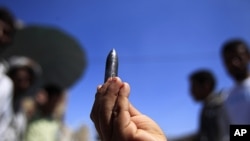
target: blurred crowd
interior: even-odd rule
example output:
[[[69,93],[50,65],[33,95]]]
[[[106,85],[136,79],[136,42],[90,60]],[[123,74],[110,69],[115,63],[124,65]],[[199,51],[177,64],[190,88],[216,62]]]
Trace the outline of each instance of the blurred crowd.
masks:
[[[26,56],[13,55],[7,58],[2,57],[2,53],[6,51],[11,44],[13,44],[15,34],[19,29],[23,27],[16,19],[12,13],[5,8],[0,8],[0,55],[1,53],[0,62],[0,141],[74,141],[81,141],[88,140],[87,128],[83,126],[78,131],[74,132],[65,125],[64,119],[67,97],[67,89],[55,83],[42,83],[43,69],[36,61]]]
[[[64,124],[65,109],[67,101],[67,89],[55,83],[42,83],[41,79],[43,72],[43,68],[34,60],[26,56],[14,55],[8,58],[4,58],[0,55],[0,141],[80,141],[89,140],[85,137],[82,137],[86,131],[86,128],[81,128],[79,132],[73,132]],[[224,63],[225,68],[227,72],[235,82],[235,86],[231,89],[227,91],[216,91],[216,87],[217,81],[212,71],[208,69],[195,70],[191,73],[189,78],[190,82],[190,93],[194,100],[202,103],[202,108],[200,114],[199,129],[196,134],[191,137],[177,140],[190,141],[229,141],[229,124],[250,124],[250,77],[248,67],[250,54],[247,43],[243,40],[239,39],[231,39],[222,44],[221,57]],[[4,52],[13,41],[13,38],[16,32],[22,26],[16,26],[18,25],[13,15],[6,8],[0,8],[0,54]]]

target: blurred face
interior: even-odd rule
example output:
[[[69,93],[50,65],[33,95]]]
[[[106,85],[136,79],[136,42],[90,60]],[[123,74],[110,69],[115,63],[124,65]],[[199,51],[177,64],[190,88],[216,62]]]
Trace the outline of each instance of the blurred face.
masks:
[[[52,115],[53,113],[54,115],[54,112],[62,112],[57,110],[63,110],[58,108],[63,108],[60,106],[65,104],[65,95],[64,93],[60,95],[58,95],[48,96],[48,93],[46,91],[42,90],[36,95],[36,101],[38,104],[43,113],[44,114],[48,116]],[[55,113],[57,114],[59,113]]]
[[[194,100],[199,101],[203,101],[211,92],[211,91],[208,84],[201,84],[197,81],[193,80],[192,82],[191,80],[191,85],[190,89],[191,95],[192,96]]]
[[[42,89],[39,91],[38,92],[36,95],[36,100],[35,98],[36,102],[37,103],[40,105],[45,105],[47,103],[48,99],[47,92],[44,90]]]
[[[243,45],[239,45],[233,50],[229,51],[225,53],[223,57],[224,61],[224,64],[226,68],[228,73],[237,81],[241,81],[248,77],[248,67],[249,55],[246,49]]]
[[[15,90],[19,92],[23,92],[29,89],[32,84],[32,77],[30,73],[29,74],[28,70],[24,69],[20,69],[18,70],[17,70],[13,77],[14,87],[15,85]]]
[[[5,46],[10,44],[12,40],[12,37],[11,33],[12,35],[12,30],[11,26],[7,24],[7,23],[2,20],[0,20],[0,52]]]

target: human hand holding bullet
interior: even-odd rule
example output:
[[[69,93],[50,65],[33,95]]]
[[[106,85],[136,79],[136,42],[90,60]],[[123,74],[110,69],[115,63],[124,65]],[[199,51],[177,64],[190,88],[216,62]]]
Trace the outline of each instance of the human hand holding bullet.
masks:
[[[98,86],[97,91],[95,97],[95,101],[92,108],[90,116],[100,137],[101,141],[167,141],[166,137],[164,133],[161,129],[156,122],[149,117],[143,114],[132,105],[129,99],[130,91],[130,87],[128,83],[124,82],[118,77],[109,78],[103,85]]]
[[[117,76],[118,72],[118,58],[116,53],[114,49],[110,51],[110,52],[107,58],[106,63],[105,75],[104,84],[98,86],[97,91],[95,97],[95,101],[92,108],[90,116],[95,125],[98,133],[102,141],[167,141],[166,137],[165,137],[164,133],[154,120],[144,115],[134,107],[133,107],[128,98],[130,93],[130,87],[128,83],[124,82]]]

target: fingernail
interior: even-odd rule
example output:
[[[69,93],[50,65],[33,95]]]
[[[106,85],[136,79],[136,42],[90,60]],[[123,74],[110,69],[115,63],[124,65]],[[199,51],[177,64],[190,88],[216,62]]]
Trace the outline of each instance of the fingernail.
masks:
[[[102,88],[102,85],[98,85],[97,87],[97,91],[98,90]]]
[[[111,82],[113,78],[111,76],[108,80],[108,82]]]

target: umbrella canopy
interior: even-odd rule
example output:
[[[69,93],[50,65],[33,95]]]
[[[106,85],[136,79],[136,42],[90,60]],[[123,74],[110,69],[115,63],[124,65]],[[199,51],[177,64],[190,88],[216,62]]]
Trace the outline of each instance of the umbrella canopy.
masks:
[[[54,83],[64,88],[68,88],[72,86],[81,76],[83,74],[87,64],[85,52],[79,43],[72,37],[65,32],[57,28],[48,26],[34,25],[30,25],[18,30],[15,35],[13,44],[1,55],[6,59],[12,56],[25,56],[30,58],[40,64],[43,73],[42,77],[43,79],[43,83]]]

